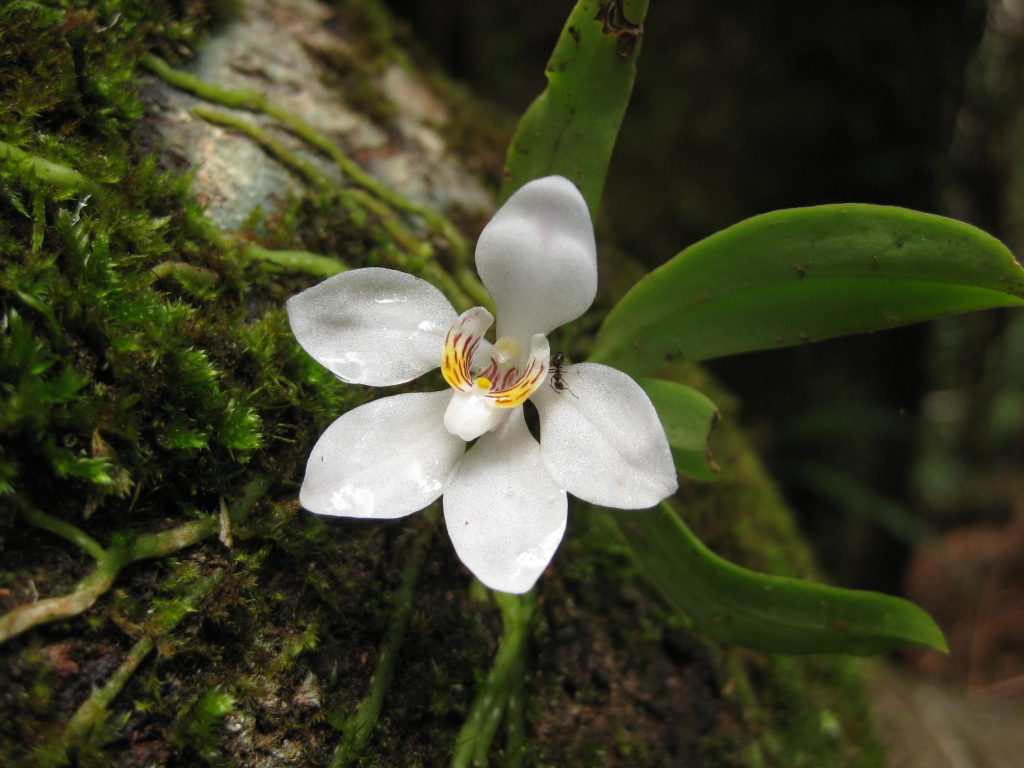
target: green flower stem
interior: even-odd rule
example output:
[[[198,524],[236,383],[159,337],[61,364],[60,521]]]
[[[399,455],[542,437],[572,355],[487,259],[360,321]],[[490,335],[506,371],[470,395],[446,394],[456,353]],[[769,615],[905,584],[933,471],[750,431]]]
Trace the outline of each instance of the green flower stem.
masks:
[[[172,68],[164,61],[152,55],[145,55],[140,60],[141,64],[169,84],[207,101],[227,107],[263,113],[279,121],[293,133],[329,157],[343,173],[355,183],[396,209],[419,216],[448,242],[456,265],[460,267],[466,264],[468,253],[467,245],[458,229],[445,217],[431,208],[417,204],[384,185],[347,157],[337,144],[296,115],[268,102],[261,92],[246,89],[230,90],[205,82],[190,74]]]
[[[525,716],[524,708],[525,702],[525,679],[526,667],[524,654],[520,654],[517,665],[510,675],[509,693],[506,708],[506,739],[505,758],[502,764],[503,768],[521,768],[525,766],[527,753],[526,749]]]
[[[100,188],[98,184],[92,181],[77,171],[28,153],[5,142],[0,141],[0,167],[7,168],[9,164],[23,174],[30,173],[42,181],[72,191],[86,193],[96,193]]]
[[[503,634],[493,665],[482,688],[471,706],[468,716],[458,736],[450,768],[475,768],[487,765],[487,758],[494,736],[516,690],[521,690],[521,680],[525,666],[525,653],[528,645],[529,631],[536,606],[536,595],[532,592],[525,595],[514,595],[498,592],[492,592],[502,614]],[[521,744],[514,747],[521,753]]]
[[[391,239],[400,247],[389,252],[399,268],[419,275],[436,285],[458,307],[466,308],[475,305],[456,280],[432,259],[433,248],[407,229],[388,206],[361,189],[349,190],[297,156],[264,129],[237,116],[199,105],[191,110],[194,115],[211,123],[240,131],[253,140],[284,164],[307,179],[310,183],[322,191],[336,193],[349,210],[365,217],[367,212],[375,216]]]
[[[119,574],[126,566],[139,560],[164,556],[189,546],[220,531],[219,516],[211,515],[189,522],[169,530],[141,536],[123,545],[116,545],[105,551],[91,574],[82,580],[69,595],[41,600],[15,608],[0,618],[0,644],[38,625],[79,615],[90,608],[112,585]],[[235,525],[245,518],[270,486],[270,478],[257,474],[243,488],[242,495],[229,506],[229,517]]]
[[[36,508],[25,499],[19,496],[15,496],[15,501],[24,517],[30,524],[51,532],[80,547],[99,562],[106,558],[107,553],[99,543],[75,525],[50,515]]]
[[[385,696],[393,678],[396,661],[413,607],[414,588],[424,560],[429,540],[436,529],[436,508],[429,511],[429,522],[413,538],[399,589],[396,593],[388,629],[378,655],[370,682],[370,688],[345,726],[343,739],[337,748],[330,763],[330,768],[341,768],[358,757],[377,723]]]

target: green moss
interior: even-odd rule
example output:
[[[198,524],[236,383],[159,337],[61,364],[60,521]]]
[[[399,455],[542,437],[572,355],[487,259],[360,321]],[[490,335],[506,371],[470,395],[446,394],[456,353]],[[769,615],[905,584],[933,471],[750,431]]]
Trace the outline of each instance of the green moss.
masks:
[[[134,60],[151,44],[165,54],[198,40],[202,16],[180,16],[159,3],[124,3],[68,9],[14,2],[0,16],[5,41],[17,41],[0,53],[0,128],[3,140],[16,147],[0,159],[0,191],[13,204],[0,214],[5,256],[0,272],[0,490],[71,521],[93,512],[98,522],[88,527],[103,545],[127,542],[157,519],[187,520],[188,510],[233,492],[238,477],[254,462],[291,476],[299,456],[342,406],[343,391],[293,343],[282,308],[282,286],[267,283],[259,267],[235,263],[230,252],[210,247],[182,225],[196,205],[188,194],[189,178],[161,172],[153,157],[137,153],[132,132],[141,113]],[[22,747],[6,742],[1,753],[16,762],[50,730],[46,691],[62,687],[48,675],[44,656],[37,668],[23,659],[8,688],[34,702],[21,710]],[[44,595],[65,593],[70,585],[54,562],[39,571],[46,548],[24,547],[41,533],[15,524],[10,505],[3,505],[6,549],[36,554],[12,560],[5,585],[32,583]],[[183,597],[201,591],[209,575],[183,580],[180,573],[169,582],[170,597],[153,597],[152,612],[180,615]],[[84,763],[108,764],[97,749],[111,734],[95,733],[92,748],[78,751]],[[145,591],[131,598],[133,623],[144,620]],[[101,182],[84,198],[81,177]],[[102,620],[85,632],[102,636],[110,631]],[[17,703],[5,697],[4,709]]]
[[[226,765],[218,733],[226,716],[236,710],[237,699],[218,685],[213,685],[203,693],[180,713],[170,734],[170,741],[180,749],[183,755],[199,757],[205,764],[212,766]]]

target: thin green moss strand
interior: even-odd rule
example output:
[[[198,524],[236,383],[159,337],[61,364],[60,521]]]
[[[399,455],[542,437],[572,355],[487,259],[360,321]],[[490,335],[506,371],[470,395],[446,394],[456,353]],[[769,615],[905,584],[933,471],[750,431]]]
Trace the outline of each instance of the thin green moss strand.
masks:
[[[261,263],[266,270],[282,268],[301,271],[312,275],[326,278],[350,269],[344,262],[338,259],[300,250],[271,250],[243,240],[222,230],[214,221],[204,214],[188,215],[189,226],[196,230],[207,241],[224,250],[230,250],[237,247],[240,254],[243,258]]]
[[[294,271],[299,271],[316,276],[329,277],[349,269],[341,260],[301,250],[271,250],[252,243],[245,243],[241,250],[244,257],[252,261],[262,262],[265,269],[269,269],[271,265]]]
[[[414,259],[426,259],[432,257],[432,248],[402,226],[388,207],[362,190],[349,190],[298,156],[264,129],[235,115],[199,105],[191,110],[192,114],[212,124],[237,130],[250,138],[283,164],[302,176],[320,191],[336,193],[355,219],[364,221],[368,213],[376,215],[392,238],[406,249]]]
[[[347,157],[335,143],[296,116],[267,102],[262,93],[246,89],[229,90],[201,80],[193,75],[174,69],[155,56],[146,55],[139,61],[167,83],[207,101],[221,106],[263,113],[279,121],[294,134],[325,154],[362,189],[348,190],[298,158],[265,131],[232,115],[199,107],[192,109],[193,113],[212,123],[228,126],[244,132],[285,163],[305,176],[316,186],[336,191],[358,222],[360,215],[360,206],[378,215],[391,236],[419,258],[431,259],[433,254],[429,244],[420,241],[397,222],[387,206],[419,216],[450,244],[455,265],[454,278],[438,266],[423,264],[417,271],[444,291],[460,310],[482,305],[494,313],[494,306],[489,294],[468,266],[468,248],[459,231],[450,220],[431,208],[413,203],[375,179]],[[398,264],[401,268],[413,271],[408,264]]]
[[[81,581],[72,592],[65,596],[45,599],[15,608],[0,618],[0,644],[5,642],[36,626],[78,615],[89,609],[101,595],[110,588],[116,575],[128,562],[121,551],[108,554],[97,566],[93,573]]]
[[[55,534],[76,545],[85,551],[95,559],[101,561],[106,558],[107,553],[100,544],[79,528],[71,523],[48,514],[36,508],[26,500],[18,496],[15,501],[25,519],[31,524]]]
[[[266,151],[305,178],[321,191],[338,191],[347,207],[355,205],[353,194],[309,163],[301,159],[267,131],[238,115],[200,105],[189,110],[191,114],[212,124],[240,131],[261,145]],[[357,210],[352,213],[365,215],[365,211]]]
[[[0,618],[0,644],[38,625],[79,615],[90,608],[112,585],[119,573],[128,565],[139,560],[165,556],[196,543],[220,531],[219,516],[213,515],[189,522],[169,530],[141,536],[126,545],[110,547],[91,574],[81,581],[72,592],[64,596],[46,599],[17,607]],[[271,478],[256,474],[243,488],[242,495],[229,506],[229,518],[233,524],[241,523],[271,485]]]
[[[102,687],[93,690],[92,694],[80,705],[69,720],[60,736],[37,751],[34,756],[36,765],[64,765],[68,760],[67,753],[106,721],[110,705],[119,694],[146,657],[155,646],[157,637],[166,635],[186,616],[190,614],[191,610],[183,610],[171,615],[170,620],[158,618],[148,622],[148,629],[151,633],[138,640],[128,652],[125,659],[114,673]],[[221,581],[220,577],[207,580],[204,586],[190,596],[189,602],[193,605],[212,590]]]
[[[109,706],[124,687],[142,662],[155,646],[155,638],[146,636],[135,643],[120,666],[102,687],[95,689],[86,701],[81,704],[72,716],[60,736],[38,749],[33,756],[33,764],[37,766],[55,766],[66,765],[69,761],[68,752],[88,738],[89,732],[101,725],[107,717]]]
[[[358,757],[377,723],[384,699],[394,675],[396,661],[407,627],[414,601],[414,588],[424,561],[428,543],[435,530],[436,509],[430,509],[429,522],[415,537],[411,543],[407,563],[403,572],[401,585],[396,593],[389,624],[385,639],[380,648],[370,683],[370,688],[345,726],[344,738],[337,748],[330,763],[330,768],[341,768]]]
[[[401,248],[390,252],[401,269],[420,275],[434,284],[461,310],[474,306],[474,302],[455,279],[432,260],[432,248],[404,227],[388,207],[362,190],[348,190],[296,155],[266,131],[251,122],[221,111],[201,106],[191,109],[194,115],[211,123],[238,130],[256,142],[285,165],[300,174],[321,191],[336,192],[343,202],[347,200],[365,215],[367,211],[375,215],[387,233]]]
[[[195,76],[173,68],[157,57],[147,54],[140,59],[140,63],[169,84],[205,100],[223,106],[263,113],[278,120],[293,133],[328,156],[340,170],[357,184],[395,208],[421,217],[449,243],[456,266],[464,266],[468,256],[468,247],[459,230],[445,217],[431,208],[417,204],[384,185],[347,157],[336,143],[301,118],[269,102],[261,92],[245,89],[229,90],[201,80]]]
[[[87,193],[96,193],[101,187],[77,171],[21,150],[5,142],[0,141],[0,164],[10,162],[15,169],[22,165],[21,174],[29,173],[34,174],[36,178],[49,184],[73,191]]]

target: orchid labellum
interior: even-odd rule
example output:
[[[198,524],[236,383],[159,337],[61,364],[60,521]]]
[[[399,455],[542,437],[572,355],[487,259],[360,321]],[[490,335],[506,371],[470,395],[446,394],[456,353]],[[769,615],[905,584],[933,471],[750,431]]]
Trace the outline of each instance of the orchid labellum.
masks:
[[[439,366],[450,388],[440,392],[400,394],[382,398],[345,413],[328,428],[312,449],[300,493],[301,505],[315,513],[361,518],[394,519],[422,509],[442,495],[446,525],[459,558],[486,586],[510,593],[528,592],[553,557],[567,526],[567,492],[597,505],[628,509],[649,508],[675,491],[677,484],[669,446],[654,407],[639,385],[622,372],[603,365],[583,363],[562,369],[563,387],[551,387],[549,332],[581,315],[593,302],[597,284],[596,246],[585,199],[569,180],[555,175],[527,183],[508,200],[482,232],[476,250],[476,267],[498,310],[495,342],[484,338],[495,318],[481,306],[459,315],[437,288],[414,276],[383,268],[358,269],[335,276],[289,299],[288,315],[297,340],[314,358],[346,382],[375,386],[400,385]],[[540,420],[539,443],[528,428],[522,405],[529,399],[534,403]]]

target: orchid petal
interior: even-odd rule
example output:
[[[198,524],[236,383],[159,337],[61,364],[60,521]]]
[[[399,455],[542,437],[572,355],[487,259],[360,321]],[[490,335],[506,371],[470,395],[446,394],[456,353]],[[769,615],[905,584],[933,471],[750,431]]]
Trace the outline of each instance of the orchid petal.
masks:
[[[300,492],[301,505],[314,513],[351,517],[385,519],[401,517],[422,509],[441,495],[447,476],[463,455],[465,442],[444,429],[443,414],[451,395],[450,389],[442,392],[401,394],[377,400],[345,413],[326,430],[312,450]]]
[[[476,265],[481,278],[494,299],[497,310],[499,336],[511,336],[527,347],[534,333],[544,334],[580,316],[591,304],[596,293],[597,279],[596,245],[588,207],[578,189],[567,178],[551,176],[530,182],[521,188],[503,205],[481,233],[476,250]]]
[[[449,476],[444,495],[444,513],[449,534],[459,558],[485,586],[505,592],[524,593],[533,586],[550,561],[565,531],[567,519],[567,497],[543,468],[538,445],[527,429],[521,408],[515,408],[500,429],[482,436]]]
[[[339,274],[291,298],[287,303],[289,319],[295,337],[311,356],[346,382],[377,386],[400,384],[417,377],[439,365],[445,335],[458,315],[441,292],[429,283],[411,275],[383,268],[366,268]]]
[[[649,508],[676,491],[677,481],[669,445],[655,409],[643,389],[626,374],[604,365],[584,363],[563,368],[563,381],[568,388],[558,391],[549,386],[541,387],[532,398],[538,409],[541,427],[541,454],[546,468],[553,478],[570,493],[593,504],[624,509]]]

